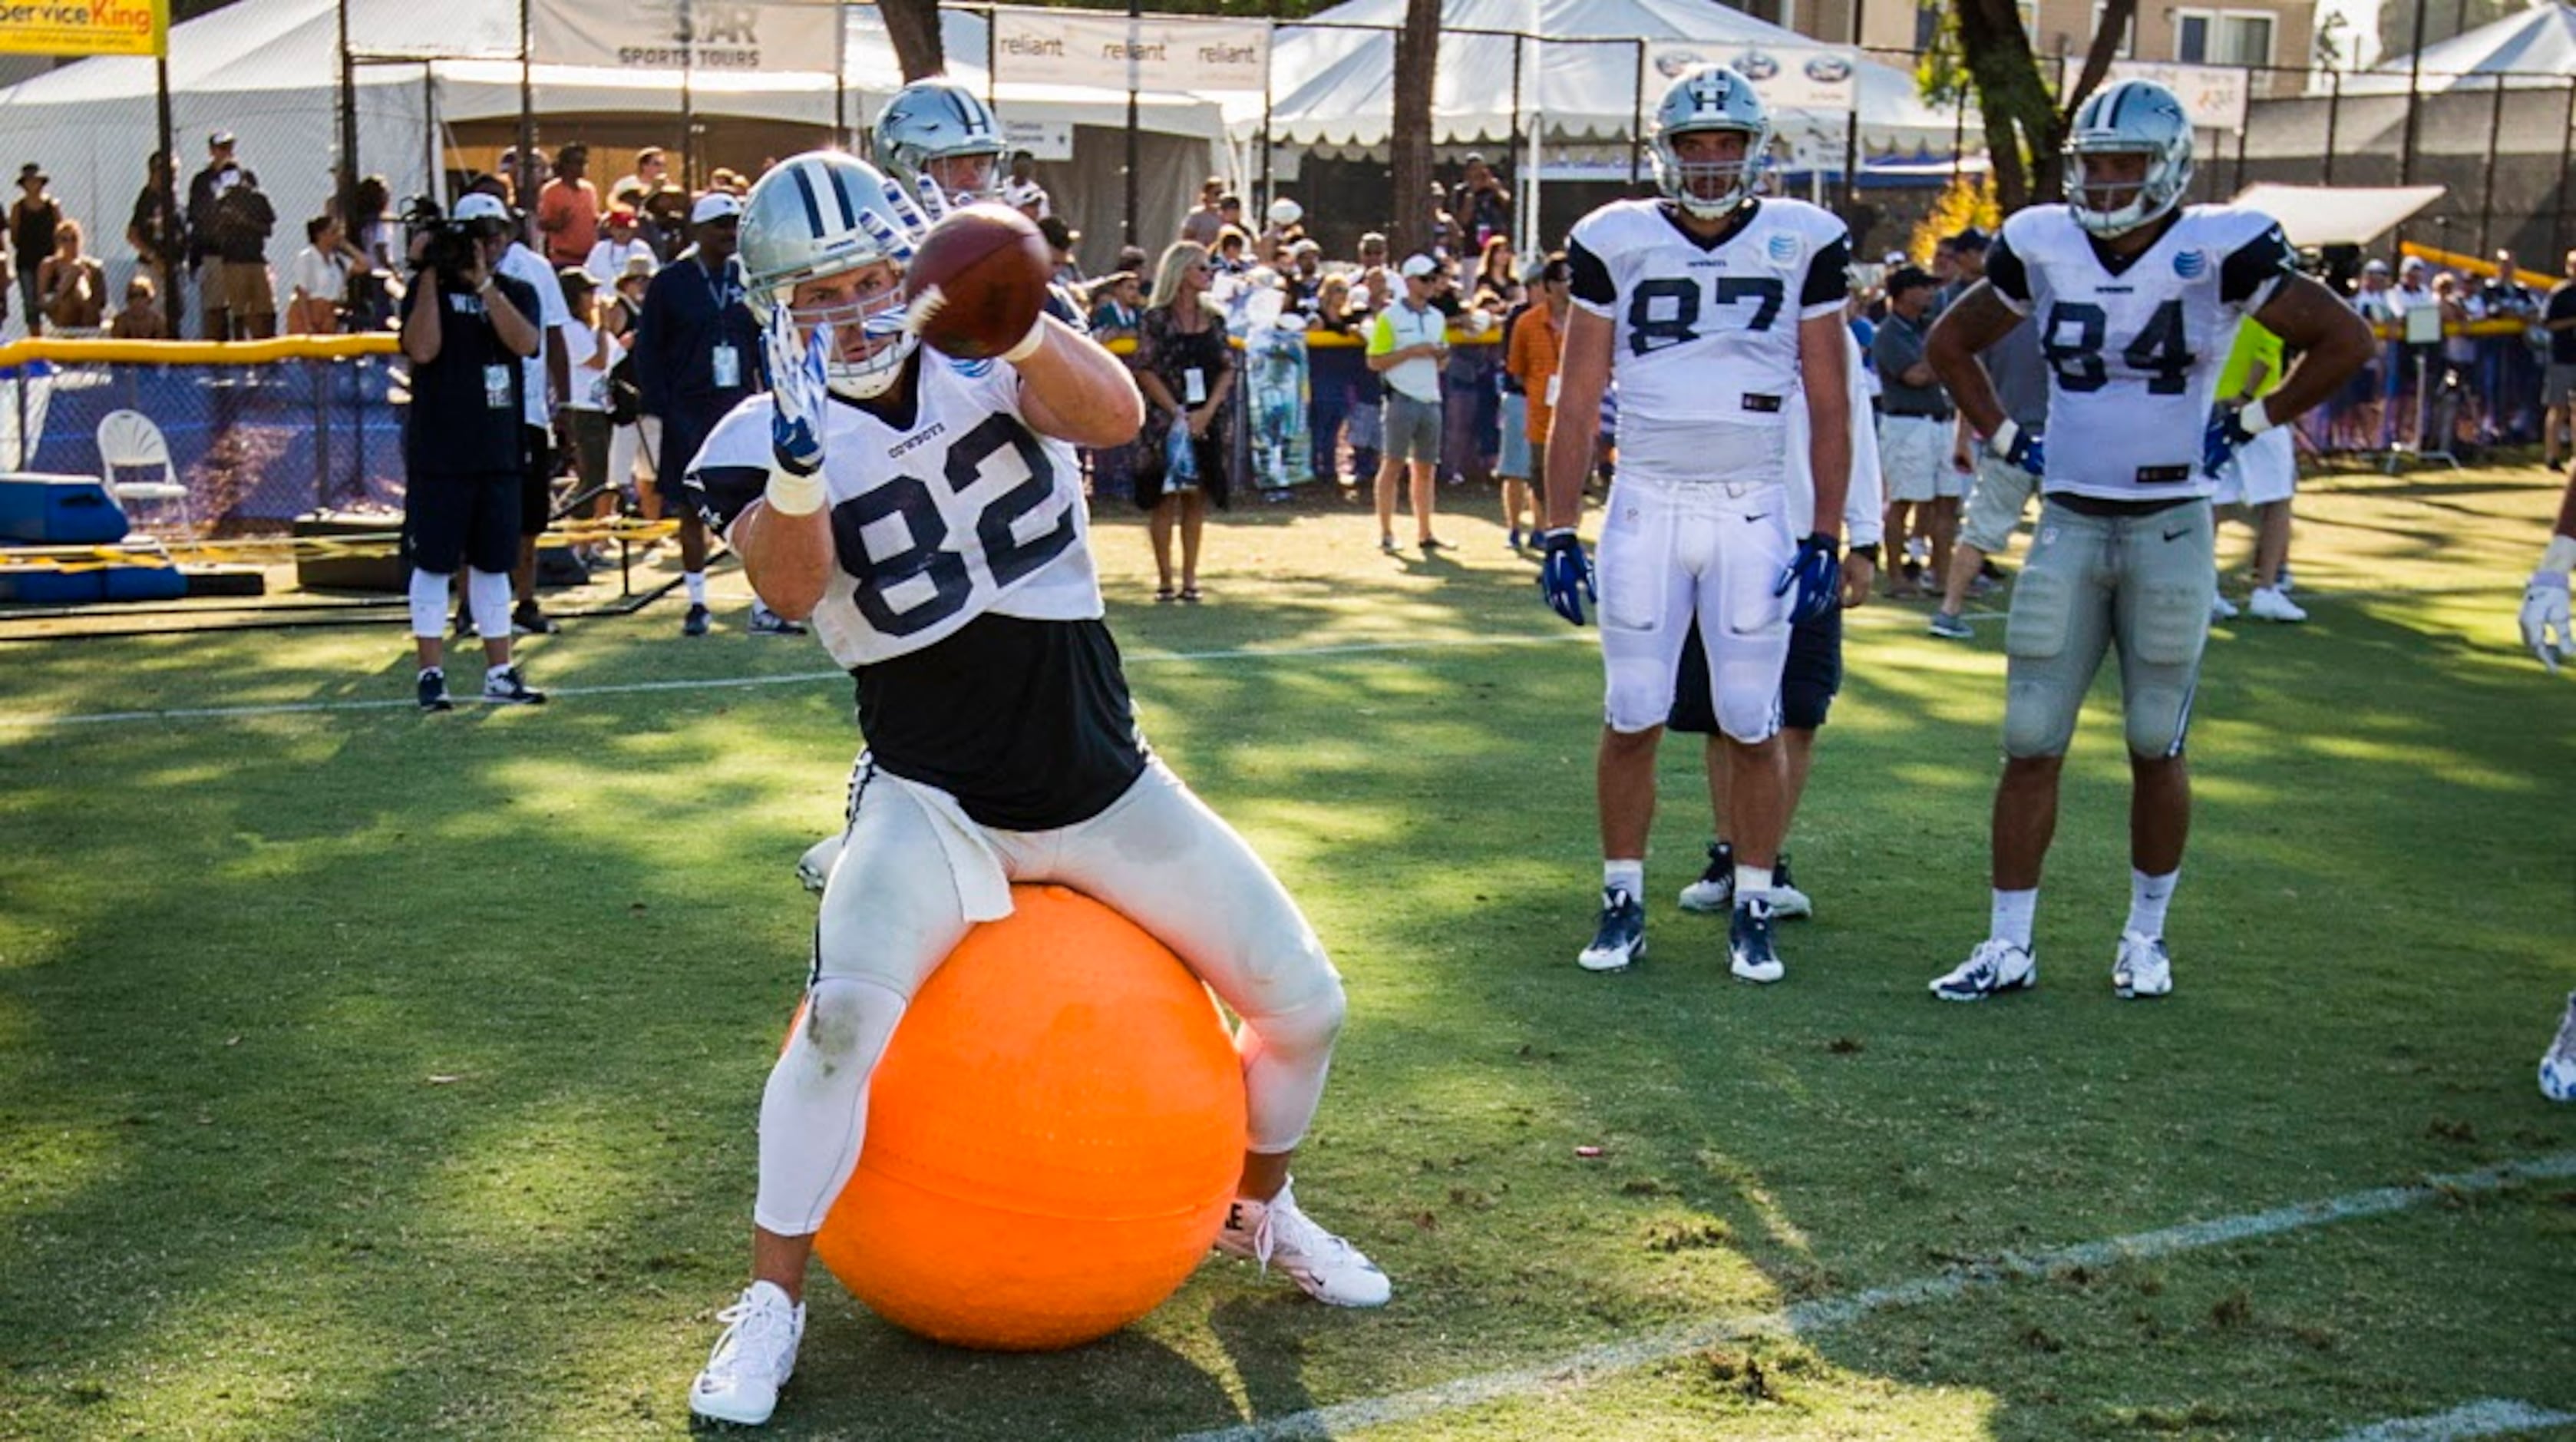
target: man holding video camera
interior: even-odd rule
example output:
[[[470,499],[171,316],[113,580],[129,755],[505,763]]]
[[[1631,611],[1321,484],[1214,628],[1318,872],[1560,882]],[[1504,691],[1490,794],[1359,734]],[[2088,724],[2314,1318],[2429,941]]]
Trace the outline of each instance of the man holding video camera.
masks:
[[[460,563],[467,567],[467,600],[488,661],[483,698],[497,704],[542,704],[545,695],[528,687],[511,661],[511,572],[517,556],[523,468],[520,433],[525,379],[521,361],[537,353],[536,296],[528,286],[495,270],[511,236],[508,209],[491,195],[469,194],[443,219],[431,201],[418,201],[406,217],[414,276],[401,301],[401,345],[412,369],[404,439],[407,485],[402,550],[410,571],[409,606],[419,659],[418,700],[424,713],[452,710],[443,670],[445,608],[451,580]]]

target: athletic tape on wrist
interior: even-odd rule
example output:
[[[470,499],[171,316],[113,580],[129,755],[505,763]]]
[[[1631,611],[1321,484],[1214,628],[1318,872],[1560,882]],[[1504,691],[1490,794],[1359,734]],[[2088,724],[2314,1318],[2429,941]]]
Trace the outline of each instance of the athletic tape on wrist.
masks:
[[[772,511],[795,516],[809,515],[821,509],[828,499],[827,487],[819,468],[814,474],[799,476],[786,470],[773,460],[764,494],[765,503]]]
[[[2240,427],[2249,438],[2260,434],[2271,427],[2274,423],[2267,411],[2264,400],[2258,398],[2248,404],[2239,412],[2238,421]]]
[[[2019,429],[2016,422],[2008,417],[2000,423],[1987,440],[1988,447],[1998,456],[2008,456],[2018,435]]]
[[[2542,573],[2555,573],[2563,577],[2576,569],[2576,537],[2565,535],[2553,535],[2544,552],[2539,568]]]
[[[1046,319],[1042,316],[1023,339],[1002,355],[1001,359],[1014,364],[1021,363],[1035,354],[1043,345],[1047,335]]]

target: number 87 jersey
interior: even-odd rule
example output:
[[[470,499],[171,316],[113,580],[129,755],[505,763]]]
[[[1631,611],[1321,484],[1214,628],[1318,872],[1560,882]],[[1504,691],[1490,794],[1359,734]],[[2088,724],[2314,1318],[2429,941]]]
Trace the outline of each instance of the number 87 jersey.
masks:
[[[2241,320],[2268,302],[2282,279],[2295,273],[2296,258],[2278,225],[2266,214],[2225,206],[2188,206],[2146,250],[2114,270],[2065,205],[2028,208],[2009,217],[1987,259],[1987,281],[2000,301],[2033,323],[2050,371],[2045,492],[2126,501],[2207,497],[2218,484],[2199,463],[2218,378]]]

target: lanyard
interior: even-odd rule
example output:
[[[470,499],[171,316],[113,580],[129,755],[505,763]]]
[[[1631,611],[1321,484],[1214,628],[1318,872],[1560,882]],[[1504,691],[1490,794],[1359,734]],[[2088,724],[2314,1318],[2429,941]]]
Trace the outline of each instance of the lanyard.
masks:
[[[708,274],[702,263],[700,267],[719,318],[737,297],[732,279],[732,261],[729,257],[721,274]]]

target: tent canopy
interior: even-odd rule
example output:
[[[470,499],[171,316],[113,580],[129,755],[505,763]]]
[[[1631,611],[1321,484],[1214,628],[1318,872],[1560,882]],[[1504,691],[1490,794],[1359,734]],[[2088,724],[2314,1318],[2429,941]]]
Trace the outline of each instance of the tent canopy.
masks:
[[[1444,0],[1433,108],[1435,135],[1442,143],[1495,143],[1543,121],[1551,143],[1625,139],[1638,112],[1638,40],[1707,46],[1709,60],[1730,62],[1754,46],[1813,48],[1817,42],[1709,0]],[[1394,37],[1390,30],[1334,29],[1332,25],[1401,27],[1405,0],[1350,0],[1313,17],[1314,25],[1281,27],[1273,52],[1272,136],[1280,142],[1330,148],[1375,146],[1391,130]],[[1857,63],[1863,141],[1871,150],[1949,140],[1957,126],[1954,115],[1924,103],[1910,73],[1864,59]],[[1778,115],[1780,132],[1798,147],[1814,146],[1840,154],[1842,115]],[[1644,109],[1650,114],[1665,82],[1649,71]],[[1547,37],[1544,41],[1457,33],[1474,29]],[[1519,75],[1520,126],[1513,114],[1516,67]]]
[[[280,217],[271,258],[280,262],[302,244],[300,221],[321,211],[334,186],[339,61],[336,0],[240,0],[171,29],[168,61],[182,182],[203,160],[205,135],[216,128],[237,133],[241,163],[258,173]],[[349,0],[361,170],[383,174],[397,197],[431,189],[439,152],[434,140],[445,123],[513,117],[519,113],[518,0],[463,0],[432,6],[409,0]],[[154,64],[148,57],[96,57],[0,89],[0,153],[40,160],[55,176],[55,192],[90,235],[93,252],[122,262],[122,232],[157,139]],[[541,117],[610,113],[672,116],[676,132],[682,77],[678,71],[627,71],[539,65],[532,68],[535,112]],[[824,56],[822,73],[699,72],[689,84],[695,114],[831,125],[835,112],[834,79]],[[1226,134],[1218,105],[1193,95],[1141,95],[1138,120],[1147,137],[1149,170],[1204,175]],[[843,107],[852,125],[864,124],[901,84],[891,45],[874,6],[847,7]],[[1005,83],[994,97],[1007,119],[1089,127],[1124,127],[1125,93],[1074,86]],[[978,13],[944,9],[941,18],[951,76],[987,93],[987,21]],[[1104,244],[1116,229],[1086,214]],[[576,138],[560,126],[549,126],[548,143]]]
[[[2428,46],[2419,55],[2425,90],[2442,90],[2467,86],[2484,89],[2500,82],[2509,85],[2526,76],[2530,84],[2562,84],[2576,73],[2576,5],[2551,1]],[[2403,92],[2419,57],[2403,54],[2385,58],[2370,70],[2346,75],[2342,83],[2345,93]]]
[[[2231,202],[2277,218],[2290,242],[2297,246],[2367,245],[2441,197],[2445,188],[2438,185],[2391,187],[2329,187],[2261,183],[2248,187]]]

